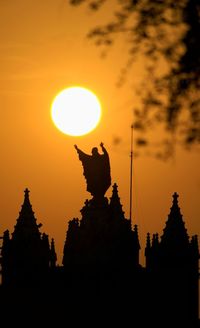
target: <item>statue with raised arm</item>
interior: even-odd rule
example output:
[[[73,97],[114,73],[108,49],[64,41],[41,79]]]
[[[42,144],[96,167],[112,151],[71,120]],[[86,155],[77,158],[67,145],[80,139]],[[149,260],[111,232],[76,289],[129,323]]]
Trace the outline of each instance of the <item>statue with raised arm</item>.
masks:
[[[98,149],[97,147],[92,148],[92,155],[85,154],[84,152],[77,147],[77,145],[74,146],[77,151],[79,158],[82,163],[83,167],[83,173],[85,177],[87,185],[87,191],[91,193],[92,194],[94,198],[102,198],[107,190],[110,186],[111,184],[110,167],[109,156],[102,142],[100,144],[103,154],[99,154]]]

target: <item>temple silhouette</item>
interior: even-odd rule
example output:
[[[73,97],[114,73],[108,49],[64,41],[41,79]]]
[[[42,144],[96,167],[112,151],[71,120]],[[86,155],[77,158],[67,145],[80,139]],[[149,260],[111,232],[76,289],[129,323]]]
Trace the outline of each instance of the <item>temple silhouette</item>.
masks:
[[[93,197],[85,202],[80,212],[82,218],[74,218],[68,222],[68,227],[63,248],[63,254],[62,265],[56,265],[57,259],[53,238],[50,242],[48,235],[40,232],[41,224],[37,222],[29,197],[29,191],[26,187],[24,194],[24,200],[12,234],[7,229],[1,238],[2,243],[1,252],[1,266],[2,282],[0,290],[0,305],[6,309],[6,305],[10,307],[13,299],[19,299],[25,308],[28,298],[47,305],[48,310],[58,314],[60,310],[66,311],[66,304],[76,304],[76,311],[82,311],[82,320],[95,313],[104,324],[109,320],[114,325],[121,321],[129,323],[134,327],[139,327],[145,324],[152,324],[157,327],[199,327],[198,312],[199,301],[198,292],[198,282],[199,276],[198,267],[199,255],[197,234],[189,238],[178,202],[178,195],[176,191],[172,196],[172,205],[161,236],[156,233],[151,235],[147,233],[145,253],[146,265],[142,266],[139,261],[140,245],[137,225],[131,226],[130,220],[125,218],[116,183],[112,185],[112,196],[108,199],[105,194],[111,183],[109,161],[107,156],[107,167],[98,164],[107,153],[102,143],[103,155],[97,153],[84,157],[84,153],[79,151],[79,159],[82,161],[86,183],[90,177],[85,175],[97,175],[98,170],[102,170],[101,179],[90,179],[90,191]],[[97,170],[87,162],[94,161],[93,156],[97,156],[95,163]],[[90,165],[91,169],[87,168],[83,165]],[[105,186],[104,176],[107,181]]]

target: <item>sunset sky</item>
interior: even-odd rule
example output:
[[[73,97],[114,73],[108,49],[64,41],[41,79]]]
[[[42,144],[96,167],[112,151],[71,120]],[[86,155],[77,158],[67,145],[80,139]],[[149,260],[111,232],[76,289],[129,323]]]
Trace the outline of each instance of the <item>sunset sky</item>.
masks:
[[[75,143],[85,152],[90,153],[92,148],[103,142],[110,156],[112,181],[117,183],[120,197],[127,219],[129,214],[129,179],[130,157],[130,127],[132,123],[132,108],[137,102],[133,90],[142,73],[142,62],[134,69],[124,85],[120,88],[115,86],[125,59],[125,44],[119,39],[103,60],[100,55],[100,49],[85,37],[89,29],[102,20],[105,14],[110,15],[112,2],[111,0],[104,13],[91,14],[86,6],[72,7],[64,0],[0,0],[0,34],[1,38],[0,51],[0,110],[1,114],[0,121],[1,154],[0,171],[0,236],[7,228],[12,232],[22,205],[26,186],[30,191],[30,199],[38,222],[43,224],[41,231],[54,238],[59,261],[61,263],[68,220],[78,217],[86,199],[92,196],[87,192],[81,164],[74,148]],[[138,224],[141,244],[141,263],[143,258],[146,235],[147,232],[161,234],[171,206],[172,195],[175,191],[179,193],[179,202],[189,235],[200,234],[200,176],[199,171],[200,155],[196,150],[190,151],[177,148],[175,157],[165,162],[144,154],[134,159],[133,166],[133,224]],[[52,122],[50,113],[52,100],[62,89],[76,85],[82,86],[91,90],[98,96],[102,105],[102,118],[98,126],[93,132],[81,137],[70,137],[60,132]],[[121,141],[117,146],[112,142],[118,136]],[[110,198],[112,188],[105,194]]]

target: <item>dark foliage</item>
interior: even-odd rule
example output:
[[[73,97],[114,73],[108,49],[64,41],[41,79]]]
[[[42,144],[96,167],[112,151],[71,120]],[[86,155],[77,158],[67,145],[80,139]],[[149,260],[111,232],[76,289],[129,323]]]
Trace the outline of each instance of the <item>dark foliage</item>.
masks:
[[[121,72],[119,84],[122,84],[127,75],[131,70],[131,66],[135,64],[138,58],[143,58],[145,74],[142,84],[138,86],[140,102],[140,107],[134,110],[134,127],[145,142],[137,142],[138,145],[146,146],[150,143],[145,138],[146,132],[160,124],[164,127],[170,137],[162,145],[165,155],[169,156],[172,152],[174,143],[181,143],[184,147],[199,146],[200,140],[200,95],[199,91],[200,83],[200,0],[183,0],[179,1],[169,0],[115,0],[113,8],[113,17],[112,21],[96,27],[88,32],[88,37],[93,39],[96,45],[107,49],[114,44],[117,35],[123,35],[124,40],[128,45],[127,61]],[[105,0],[71,0],[69,4],[76,5],[83,3],[88,5],[90,9],[94,11],[99,10],[109,1]]]

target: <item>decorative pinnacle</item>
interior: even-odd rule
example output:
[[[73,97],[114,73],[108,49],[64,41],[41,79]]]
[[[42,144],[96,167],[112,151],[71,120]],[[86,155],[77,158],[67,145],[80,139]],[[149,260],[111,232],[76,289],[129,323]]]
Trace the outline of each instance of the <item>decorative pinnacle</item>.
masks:
[[[22,209],[20,213],[29,208],[29,210],[31,210],[34,215],[34,212],[32,210],[32,206],[30,202],[29,195],[30,192],[28,188],[27,187],[24,191],[24,201],[22,205]]]
[[[178,193],[175,192],[173,195],[173,204],[178,204],[178,197],[179,197]]]
[[[150,233],[147,233],[146,246],[146,248],[150,248],[151,246],[151,244]]]
[[[25,200],[29,200],[29,194],[30,192],[28,188],[27,187],[24,191],[25,196]]]
[[[114,183],[113,186],[113,192],[118,193],[118,187],[116,183]]]

